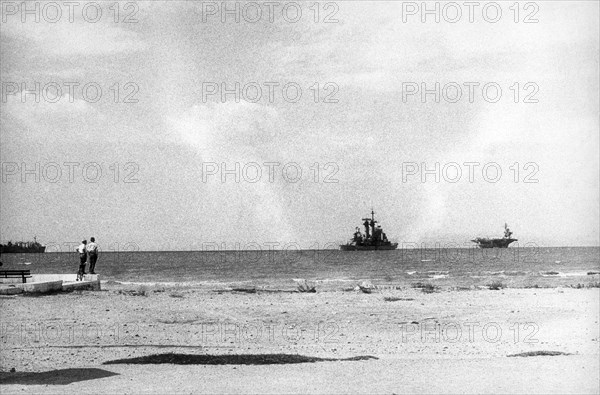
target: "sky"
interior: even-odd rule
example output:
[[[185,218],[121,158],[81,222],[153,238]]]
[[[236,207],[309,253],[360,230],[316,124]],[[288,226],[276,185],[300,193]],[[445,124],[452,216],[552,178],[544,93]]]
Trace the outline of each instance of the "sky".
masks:
[[[141,250],[243,249],[252,246],[327,248],[346,242],[372,208],[390,240],[429,246],[450,245],[467,246],[477,236],[501,236],[507,222],[521,246],[599,246],[599,2],[589,1],[503,2],[481,2],[472,10],[460,3],[428,2],[429,11],[438,7],[439,22],[417,2],[366,1],[245,3],[227,1],[228,13],[219,2],[182,1],[78,2],[72,10],[62,2],[3,2],[0,30],[0,130],[2,177],[0,188],[0,240],[38,240],[47,245],[60,246],[94,236],[104,249],[132,246]]]

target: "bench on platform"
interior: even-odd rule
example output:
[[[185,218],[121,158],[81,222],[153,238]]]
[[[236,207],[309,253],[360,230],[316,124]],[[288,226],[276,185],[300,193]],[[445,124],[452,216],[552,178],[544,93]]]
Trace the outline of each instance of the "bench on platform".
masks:
[[[26,278],[31,278],[30,270],[0,270],[0,278],[21,278],[23,283],[26,283]]]

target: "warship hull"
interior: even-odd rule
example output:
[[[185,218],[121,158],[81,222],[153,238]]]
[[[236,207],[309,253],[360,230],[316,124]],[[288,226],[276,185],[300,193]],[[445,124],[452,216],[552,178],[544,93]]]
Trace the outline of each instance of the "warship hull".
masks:
[[[506,238],[502,238],[500,239],[476,239],[471,241],[475,242],[480,248],[508,248],[508,246],[513,242],[518,240],[516,239]]]
[[[35,236],[33,242],[24,242],[20,241],[15,243],[9,242],[6,244],[0,244],[0,253],[4,254],[7,253],[44,253],[47,247],[37,242]]]
[[[3,246],[1,247],[0,248],[0,252],[1,254],[12,253],[44,253],[46,248],[45,246],[29,248],[25,248],[16,246]]]
[[[392,243],[388,245],[351,245],[353,244],[340,245],[340,249],[343,251],[365,251],[388,250],[393,250],[397,249],[398,243]]]
[[[505,231],[504,233],[504,237],[500,238],[477,237],[471,241],[477,244],[478,247],[483,248],[508,248],[509,245],[518,240],[511,237],[513,233],[508,227],[506,222],[504,226]]]

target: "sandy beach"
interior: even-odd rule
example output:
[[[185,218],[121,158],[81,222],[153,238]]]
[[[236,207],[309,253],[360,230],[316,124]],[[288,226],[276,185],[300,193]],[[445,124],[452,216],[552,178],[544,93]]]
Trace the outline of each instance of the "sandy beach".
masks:
[[[597,393],[599,389],[599,289],[548,288],[485,290],[442,290],[427,294],[418,289],[378,289],[370,294],[347,290],[311,293],[294,292],[294,285],[285,290],[259,290],[255,293],[237,292],[225,287],[138,286],[107,282],[99,292],[78,292],[41,296],[2,296],[1,393],[232,393],[418,393]],[[323,361],[260,366],[251,355],[294,355],[327,359]],[[236,364],[204,364],[217,361],[208,357],[198,361],[195,356],[224,356],[241,355]],[[171,364],[148,364],[142,359],[116,364],[106,362],[156,355],[168,354],[158,358]],[[561,355],[512,356],[530,352],[541,352]],[[363,356],[362,360],[341,360]]]
[[[505,1],[96,1],[0,0],[0,394],[600,394],[600,1]]]

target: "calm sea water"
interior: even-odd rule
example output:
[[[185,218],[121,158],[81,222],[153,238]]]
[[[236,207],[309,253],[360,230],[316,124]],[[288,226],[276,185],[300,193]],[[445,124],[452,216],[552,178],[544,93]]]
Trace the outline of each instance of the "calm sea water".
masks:
[[[154,252],[113,252],[101,253],[96,270],[104,280],[139,283],[225,284],[246,283],[263,286],[284,287],[294,286],[293,280],[302,278],[337,287],[344,283],[351,285],[357,281],[367,279],[380,284],[403,285],[421,281],[433,282],[439,285],[456,286],[483,285],[493,279],[500,281],[509,286],[555,285],[585,283],[598,281],[598,273],[600,269],[600,247],[526,248],[519,247],[504,249],[404,249],[392,251],[351,252],[335,250],[270,251],[220,251]],[[42,254],[3,254],[0,259],[3,263],[2,269],[29,269],[34,273],[76,273],[78,266],[78,257],[77,253],[51,252]]]

